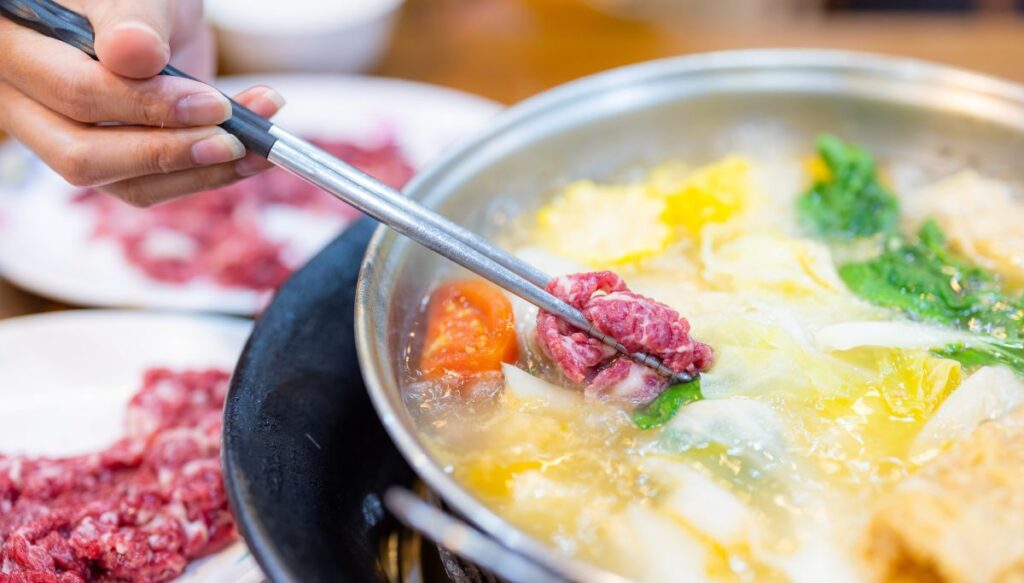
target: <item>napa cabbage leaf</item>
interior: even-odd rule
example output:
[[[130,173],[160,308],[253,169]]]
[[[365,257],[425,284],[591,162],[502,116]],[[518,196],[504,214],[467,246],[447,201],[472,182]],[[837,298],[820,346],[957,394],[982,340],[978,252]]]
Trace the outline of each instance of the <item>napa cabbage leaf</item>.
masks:
[[[969,377],[944,400],[915,438],[909,452],[913,458],[928,457],[948,442],[967,435],[983,421],[1000,418],[1024,404],[1024,382],[1005,367],[985,367],[980,369]]]

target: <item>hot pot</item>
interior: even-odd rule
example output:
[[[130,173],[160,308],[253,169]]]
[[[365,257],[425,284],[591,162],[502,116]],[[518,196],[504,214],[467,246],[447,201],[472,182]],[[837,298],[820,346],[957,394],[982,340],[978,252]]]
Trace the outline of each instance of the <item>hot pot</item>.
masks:
[[[1018,158],[1024,147],[1024,87],[957,69],[912,60],[844,52],[793,50],[766,50],[705,54],[644,63],[590,77],[546,92],[508,110],[483,132],[449,152],[413,181],[407,195],[480,233],[493,234],[514,228],[516,216],[534,207],[554,189],[576,178],[610,179],[667,159],[710,160],[730,152],[808,152],[816,134],[827,130],[867,147],[881,158],[897,156],[913,160],[923,173],[935,178],[968,163],[988,175],[1009,181],[1024,179]],[[321,386],[333,368],[344,367],[344,379],[355,375],[354,365],[324,359],[322,340],[349,351],[349,344],[338,340],[350,320],[344,292],[331,276],[346,272],[329,249],[287,285],[259,325],[240,364],[226,413],[225,460],[229,489],[243,532],[273,580],[316,580],[311,564],[330,555],[295,549],[296,527],[282,528],[289,505],[302,517],[332,512],[329,490],[337,484],[317,477],[345,470],[324,470],[360,459],[300,446],[302,425],[334,427],[351,419],[331,420],[337,409],[299,385],[312,374],[309,387]],[[384,228],[378,228],[367,248],[355,294],[354,340],[363,381],[383,427],[414,473],[458,515],[506,547],[570,581],[621,581],[620,577],[567,557],[516,529],[466,491],[432,458],[402,400],[401,383],[407,377],[413,344],[408,333],[415,330],[432,285],[456,272],[451,264]],[[291,443],[295,451],[272,453],[296,459],[274,464],[246,447],[260,447],[269,440],[278,448]],[[391,446],[370,443],[380,435],[374,432],[365,445],[384,463],[396,463]],[[329,549],[337,531],[315,527],[307,540]],[[307,396],[283,401],[268,413],[267,405],[281,391]],[[281,382],[277,363],[296,371]],[[403,481],[410,477],[404,468],[387,475]],[[309,472],[312,479],[305,480],[286,472]],[[308,501],[319,500],[314,511]]]

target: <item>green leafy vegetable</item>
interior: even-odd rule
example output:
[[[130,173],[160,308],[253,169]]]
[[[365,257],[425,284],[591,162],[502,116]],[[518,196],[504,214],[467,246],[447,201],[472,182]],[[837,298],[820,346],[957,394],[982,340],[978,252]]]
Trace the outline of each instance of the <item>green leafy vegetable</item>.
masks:
[[[670,420],[679,410],[683,406],[689,403],[703,399],[701,391],[700,380],[696,379],[690,382],[671,386],[650,403],[634,411],[633,420],[641,429],[646,430],[662,425]]]
[[[968,367],[1002,363],[1024,375],[1024,300],[1010,297],[1003,291],[1000,280],[993,274],[953,254],[940,227],[933,221],[928,221],[921,227],[916,243],[895,235],[887,241],[885,250],[877,257],[868,261],[844,265],[839,271],[841,277],[855,294],[875,304],[900,310],[919,320],[927,320],[957,327],[978,335],[976,341],[952,344],[933,350],[936,355],[957,360]]]
[[[842,142],[834,136],[824,135],[817,139],[817,149],[830,174],[829,179],[816,181],[809,191],[800,196],[797,202],[798,213],[805,227],[821,236],[832,239],[851,239],[888,231],[895,227],[899,212],[898,199],[879,183],[874,158],[862,148]]]
[[[953,359],[968,367],[977,367],[991,365],[1004,365],[1014,370],[1020,375],[1024,375],[1024,343],[1019,342],[1004,342],[992,338],[982,337],[977,342],[973,342],[969,345],[962,343],[951,344],[931,351],[938,356]]]
[[[876,258],[863,262],[844,265],[839,270],[840,277],[854,293],[876,304],[901,310],[918,319],[953,325],[971,332],[1000,338],[1019,339],[1024,318],[1024,307],[1020,298],[1012,299],[1003,292],[999,279],[989,272],[955,256],[949,249],[941,228],[933,221],[927,221],[921,229],[916,243],[894,235],[888,240],[884,251]]]
[[[936,355],[957,360],[966,366],[1005,364],[1024,376],[1024,297],[1011,298],[1004,291],[1000,279],[994,274],[953,253],[942,230],[936,222],[929,220],[921,228],[915,241],[894,232],[900,213],[897,199],[879,183],[874,160],[867,151],[824,134],[817,141],[818,151],[830,174],[827,179],[818,181],[797,200],[801,221],[812,231],[833,240],[847,240],[882,233],[886,235],[882,252],[874,259],[842,265],[838,274],[855,294],[878,305],[899,310],[918,320],[931,321],[959,328],[977,335],[976,340],[939,347],[931,351]]]

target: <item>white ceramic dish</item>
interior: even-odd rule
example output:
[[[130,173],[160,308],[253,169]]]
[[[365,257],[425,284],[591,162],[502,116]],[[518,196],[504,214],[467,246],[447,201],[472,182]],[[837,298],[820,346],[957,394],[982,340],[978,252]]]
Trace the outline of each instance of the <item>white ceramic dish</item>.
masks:
[[[108,307],[136,307],[208,311],[248,315],[257,312],[267,300],[265,293],[221,287],[201,280],[182,285],[154,281],[125,261],[116,243],[91,237],[94,220],[88,209],[70,202],[77,190],[18,148],[10,148],[0,158],[0,237],[0,272],[13,282],[36,293],[76,305]],[[366,77],[312,76],[263,76],[224,79],[218,84],[229,93],[254,84],[272,84],[290,101],[275,121],[289,130],[304,136],[335,138],[369,146],[392,134],[408,160],[418,169],[439,154],[447,145],[487,124],[501,106],[487,100],[448,89],[404,81]],[[308,258],[337,233],[321,221],[312,221],[274,238],[283,238],[294,252]]]
[[[124,407],[138,387],[144,371],[151,366],[168,366],[174,368],[220,368],[232,370],[252,327],[248,320],[216,316],[203,317],[160,313],[105,311],[72,311],[10,319],[0,322],[0,452],[52,456],[73,455],[101,449],[121,436]],[[192,564],[178,583],[260,582],[264,577],[241,542]]]
[[[403,0],[299,0],[291,2],[280,2],[276,0],[206,0],[206,14],[216,32],[221,57],[229,70],[241,73],[309,71],[343,73],[354,73],[367,71],[380,60],[389,43]]]

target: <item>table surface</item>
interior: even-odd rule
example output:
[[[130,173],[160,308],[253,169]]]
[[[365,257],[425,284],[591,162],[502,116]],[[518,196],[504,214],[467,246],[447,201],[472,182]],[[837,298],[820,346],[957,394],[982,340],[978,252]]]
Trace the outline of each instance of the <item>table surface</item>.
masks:
[[[687,19],[685,14],[672,14],[654,23],[617,19],[581,4],[579,0],[409,0],[400,20],[393,45],[375,73],[449,86],[510,104],[563,82],[610,68],[661,57],[725,49],[769,47],[838,48],[909,56],[947,63],[1024,82],[1024,20],[1000,13],[966,17],[886,14],[851,16],[809,14],[791,18],[736,17],[730,22]],[[0,280],[0,318],[69,308],[20,290]]]

